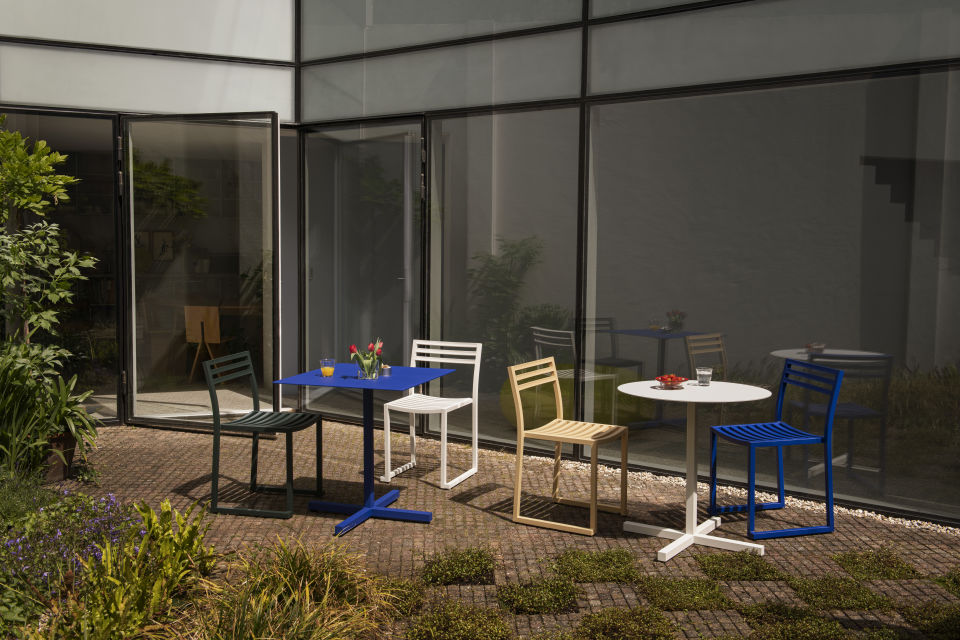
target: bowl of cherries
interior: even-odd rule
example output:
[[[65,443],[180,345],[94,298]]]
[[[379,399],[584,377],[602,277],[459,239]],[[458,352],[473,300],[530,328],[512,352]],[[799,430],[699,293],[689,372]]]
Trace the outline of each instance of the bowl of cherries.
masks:
[[[688,380],[688,378],[671,374],[659,376],[655,378],[660,384],[662,389],[678,389],[682,388],[682,384]]]

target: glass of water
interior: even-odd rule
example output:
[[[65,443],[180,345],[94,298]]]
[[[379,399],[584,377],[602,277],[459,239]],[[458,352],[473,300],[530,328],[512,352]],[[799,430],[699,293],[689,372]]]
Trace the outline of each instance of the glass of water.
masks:
[[[697,367],[696,372],[698,385],[703,386],[709,386],[710,384],[713,369],[710,367]]]

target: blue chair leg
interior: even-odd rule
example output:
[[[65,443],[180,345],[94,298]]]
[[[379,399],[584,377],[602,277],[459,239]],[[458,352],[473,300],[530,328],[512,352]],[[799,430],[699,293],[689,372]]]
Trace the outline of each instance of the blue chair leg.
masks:
[[[824,445],[824,460],[827,461],[825,465],[825,494],[827,531],[834,531],[834,510],[833,487],[833,477],[831,459],[832,461],[832,449],[829,440],[825,440]]]
[[[770,505],[770,503],[764,508],[783,508],[785,505],[785,489],[784,468],[783,447],[778,445],[777,449],[778,471],[778,501],[775,506]]]
[[[748,500],[747,504],[748,518],[748,535],[753,539],[755,531],[755,523],[756,501],[755,492],[756,488],[755,477],[756,450],[752,445],[748,447]]]

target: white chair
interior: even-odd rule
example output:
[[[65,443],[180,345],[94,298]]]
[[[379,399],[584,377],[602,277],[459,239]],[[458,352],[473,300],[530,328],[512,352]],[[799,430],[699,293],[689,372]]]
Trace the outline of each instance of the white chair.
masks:
[[[441,432],[440,484],[443,489],[450,489],[476,473],[478,465],[478,384],[482,343],[473,343],[415,340],[413,344],[410,366],[437,364],[443,365],[458,364],[471,364],[473,368],[472,397],[448,398],[427,395],[410,390],[402,398],[384,404],[384,443],[385,473],[380,479],[384,482],[390,482],[391,478],[417,465],[416,464],[415,414],[440,414]],[[447,477],[447,417],[450,412],[472,404],[472,460],[470,469],[448,482]],[[410,414],[410,461],[396,468],[391,468],[390,411],[402,411]]]

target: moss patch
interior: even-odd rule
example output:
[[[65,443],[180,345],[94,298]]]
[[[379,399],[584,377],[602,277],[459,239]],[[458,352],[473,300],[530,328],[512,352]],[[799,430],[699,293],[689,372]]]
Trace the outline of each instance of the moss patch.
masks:
[[[557,574],[576,582],[634,582],[641,577],[632,554],[624,549],[614,549],[602,551],[588,552],[569,548],[558,556],[552,567]]]
[[[642,578],[636,582],[636,586],[650,602],[652,606],[664,610],[682,610],[723,609],[732,608],[732,604],[722,593],[718,584],[711,580],[701,579],[671,579],[650,576]]]
[[[960,566],[950,572],[942,576],[935,577],[934,580],[954,595],[960,597]]]
[[[698,564],[705,574],[716,580],[782,580],[786,578],[786,574],[759,555],[744,551],[734,553],[700,554],[695,557]]]
[[[570,612],[574,611],[576,606],[577,588],[573,582],[566,578],[552,578],[520,584],[506,584],[497,588],[497,599],[502,607],[516,614],[552,614]]]
[[[888,598],[874,593],[854,579],[829,575],[818,578],[810,579],[792,577],[787,581],[800,598],[816,609],[844,609],[865,610],[890,608],[891,603]]]
[[[778,603],[764,603],[740,608],[740,613],[754,630],[750,636],[751,640],[833,640],[847,635],[839,622],[821,616],[811,609],[793,607]]]
[[[905,608],[900,612],[908,622],[924,633],[926,637],[932,640],[954,640],[960,637],[960,604],[944,605],[936,603],[928,603],[922,606]]]
[[[639,607],[629,609],[613,608],[585,615],[573,636],[579,640],[664,640],[677,638],[677,629],[660,611]]]
[[[422,571],[422,578],[425,583],[435,585],[466,584],[493,584],[496,561],[491,551],[486,548],[477,548],[459,549],[448,549],[427,561]]]
[[[507,640],[513,636],[505,622],[497,611],[463,604],[453,600],[444,600],[429,611],[413,619],[406,633],[406,640],[477,640],[481,638],[492,640]]]
[[[914,568],[901,558],[890,547],[882,546],[879,549],[861,552],[847,552],[835,554],[831,557],[853,577],[861,580],[882,579],[900,580],[918,577],[918,573]]]

